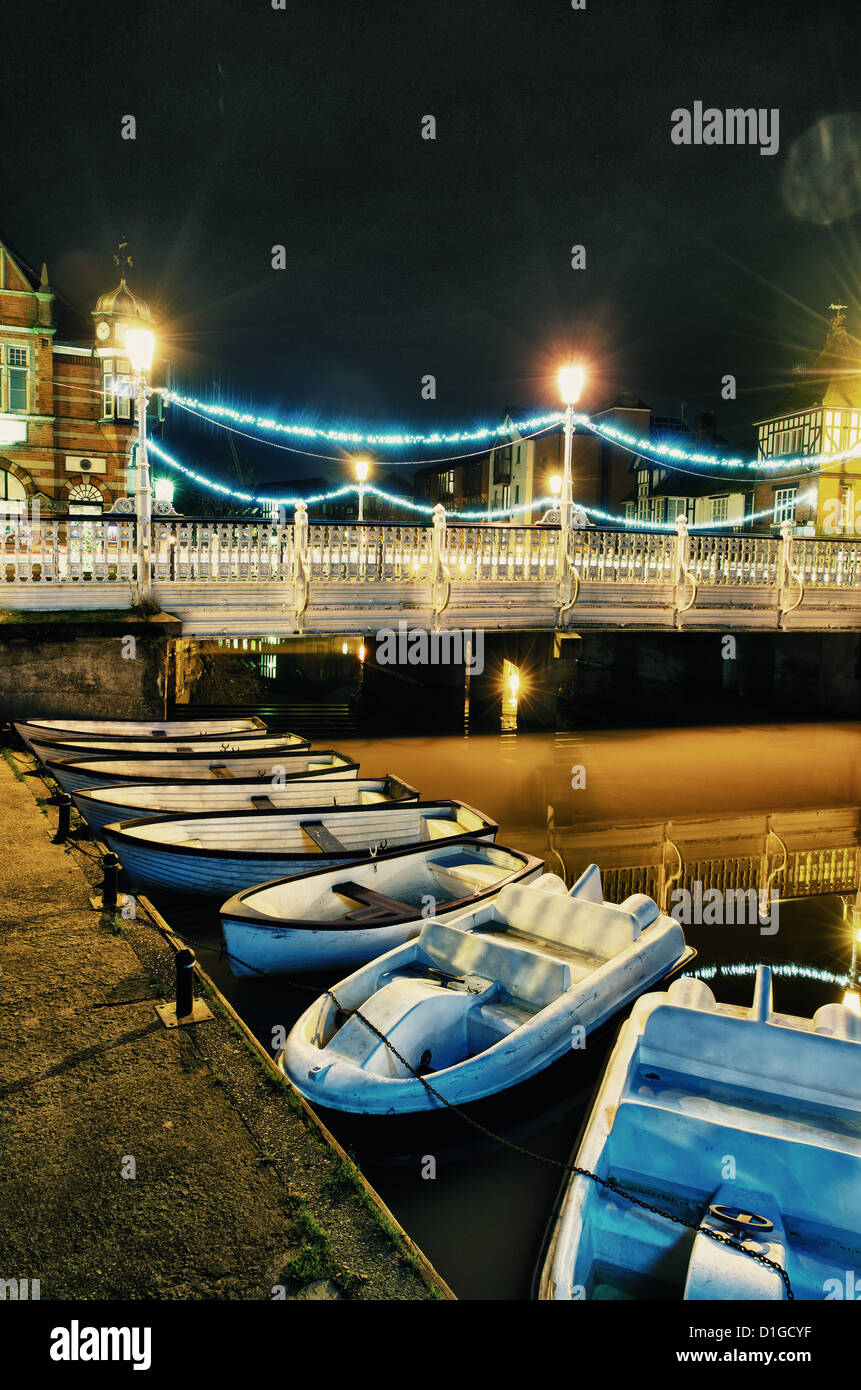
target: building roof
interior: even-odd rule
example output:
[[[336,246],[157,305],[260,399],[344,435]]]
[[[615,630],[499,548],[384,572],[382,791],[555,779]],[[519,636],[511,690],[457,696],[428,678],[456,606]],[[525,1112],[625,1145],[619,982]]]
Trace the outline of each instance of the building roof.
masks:
[[[837,307],[823,350],[815,361],[785,392],[771,412],[756,423],[797,414],[824,406],[859,409],[861,405],[861,345],[848,334],[842,309]]]
[[[124,275],[116,288],[101,295],[92,313],[93,318],[108,316],[139,318],[152,322],[152,315],[149,305],[128,289]]]

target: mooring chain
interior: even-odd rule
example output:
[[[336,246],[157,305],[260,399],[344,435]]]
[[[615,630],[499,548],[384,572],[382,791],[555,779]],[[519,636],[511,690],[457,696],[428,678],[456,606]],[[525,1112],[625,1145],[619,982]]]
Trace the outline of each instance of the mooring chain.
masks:
[[[746,1247],[730,1234],[716,1231],[651,1204],[623,1188],[613,1178],[604,1178],[589,1170],[537,1153],[499,1135],[468,1114],[460,1107],[446,1100],[401,1054],[387,1036],[372,1023],[358,1008],[352,1011],[389,1049],[392,1053],[441,1105],[454,1113],[474,1128],[496,1142],[524,1156],[560,1169],[567,1173],[585,1177],[618,1196],[647,1211],[706,1236],[723,1245],[727,1245],[778,1273],[785,1287],[788,1300],[795,1300],[788,1273],[778,1262]],[[332,990],[326,990],[325,995],[331,999],[339,1012],[346,1014]]]

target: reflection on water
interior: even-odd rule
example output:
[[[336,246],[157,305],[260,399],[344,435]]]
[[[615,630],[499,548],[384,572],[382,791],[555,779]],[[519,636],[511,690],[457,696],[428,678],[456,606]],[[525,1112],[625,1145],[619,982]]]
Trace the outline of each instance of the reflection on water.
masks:
[[[841,998],[852,950],[841,896],[858,886],[861,725],[832,725],[620,733],[508,734],[497,737],[337,740],[342,751],[360,760],[362,776],[396,773],[430,797],[455,797],[499,820],[499,842],[543,856],[557,873],[563,861],[569,882],[593,857],[607,872],[607,892],[661,891],[668,841],[679,851],[685,873],[708,887],[759,881],[763,872],[782,893],[778,932],[764,935],[755,925],[692,926],[686,934],[698,952],[697,971],[719,967],[710,982],[720,1000],[749,1004],[753,980],[731,966],[763,962],[809,966],[808,972],[781,973],[774,985],[776,1010],[809,1015],[821,1004]],[[336,1135],[354,1150],[362,1168],[402,1223],[461,1298],[526,1298],[560,1179],[559,1169],[504,1149],[451,1115],[432,1115],[396,1123],[326,1115]],[[469,1112],[512,1141],[561,1162],[569,1159],[619,1023],[619,1017],[591,1036],[584,1052],[573,1053],[527,1086],[471,1107]],[[235,980],[217,953],[217,915],[203,916],[199,901],[158,899],[171,924],[200,942],[202,962],[267,1046],[277,1025],[289,1026],[313,996],[308,981],[296,986],[280,980]],[[436,1178],[422,1177],[429,1154],[436,1158]],[[781,872],[777,839],[788,854]]]

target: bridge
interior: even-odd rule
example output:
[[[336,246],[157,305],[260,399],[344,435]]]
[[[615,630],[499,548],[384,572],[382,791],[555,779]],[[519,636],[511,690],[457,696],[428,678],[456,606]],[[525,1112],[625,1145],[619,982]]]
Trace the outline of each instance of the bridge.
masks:
[[[407,620],[411,626],[432,629],[713,631],[717,632],[861,630],[861,538],[798,538],[787,521],[778,537],[740,532],[690,532],[683,517],[672,532],[462,522],[437,505],[431,525],[311,521],[301,502],[292,520],[157,515],[142,526],[128,513],[7,519],[0,533],[0,607],[22,613],[39,610],[127,610],[146,598],[182,620],[185,637],[204,637],[366,632]]]

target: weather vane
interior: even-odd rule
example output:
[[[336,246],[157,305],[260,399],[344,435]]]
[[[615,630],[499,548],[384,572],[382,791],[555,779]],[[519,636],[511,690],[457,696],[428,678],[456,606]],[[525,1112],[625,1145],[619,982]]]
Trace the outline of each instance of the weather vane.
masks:
[[[128,249],[128,240],[124,238],[119,241],[113,257],[115,265],[124,269],[122,270],[133,268],[133,261]]]
[[[845,312],[848,307],[845,303],[833,302],[828,306],[835,313],[835,317],[832,322],[832,327],[839,327],[843,325],[845,318]]]

